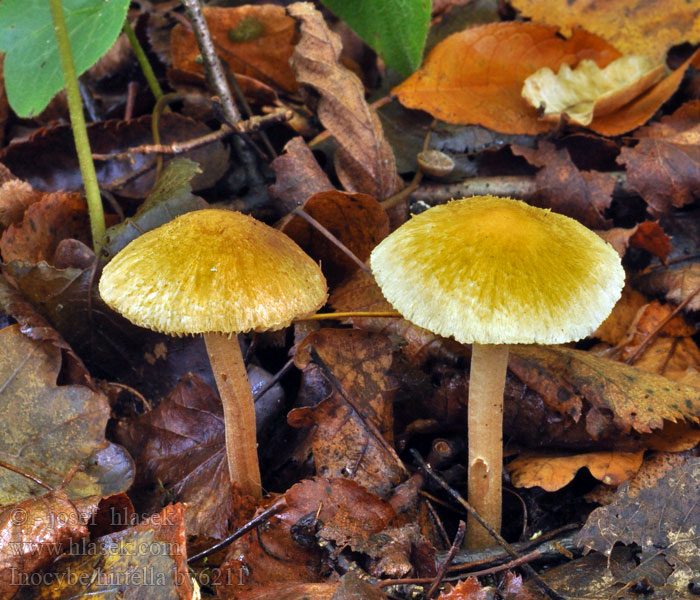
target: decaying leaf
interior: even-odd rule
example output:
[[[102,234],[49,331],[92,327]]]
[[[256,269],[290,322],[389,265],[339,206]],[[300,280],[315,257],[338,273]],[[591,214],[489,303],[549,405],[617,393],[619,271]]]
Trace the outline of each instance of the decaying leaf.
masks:
[[[509,368],[527,385],[538,391],[553,409],[574,415],[581,412],[583,398],[593,407],[585,416],[588,431],[595,439],[602,424],[612,421],[618,429],[627,433],[633,430],[642,433],[648,433],[663,426],[663,420],[673,421],[684,420],[695,422],[700,421],[700,388],[677,383],[667,378],[647,372],[586,352],[559,347],[529,346],[521,346],[511,349]]]
[[[605,231],[598,231],[599,235],[614,247],[622,258],[629,247],[644,249],[656,256],[665,264],[671,249],[671,240],[657,221],[645,221],[630,228],[622,228],[618,227]]]
[[[393,443],[392,429],[393,421],[392,398],[395,391],[395,382],[388,372],[393,360],[391,343],[384,335],[356,330],[322,329],[307,336],[298,347],[295,356],[295,364],[307,373],[316,373],[318,368],[311,355],[312,348],[360,407],[364,418],[374,424],[389,444]],[[350,477],[374,493],[385,494],[401,480],[402,472],[400,468],[339,392],[329,385],[329,397],[313,408],[294,409],[289,418],[297,426],[314,426],[312,445],[317,473],[329,477]]]
[[[672,114],[637,132],[638,144],[632,148],[623,148],[618,161],[626,167],[629,184],[640,193],[649,206],[649,212],[657,217],[670,211],[672,207],[681,207],[690,203],[697,197],[697,182],[700,175],[700,101],[696,100],[685,104]]]
[[[0,184],[0,230],[5,229],[11,225],[21,221],[27,207],[41,198],[41,193],[36,191],[27,183],[18,179],[11,179]]]
[[[645,53],[662,62],[669,47],[686,42],[693,44],[700,41],[700,8],[696,2],[681,0],[665,0],[661,2],[649,2],[643,0],[560,0],[512,0],[514,7],[533,20],[558,26],[566,37],[581,28],[596,34],[605,39],[625,54]]]
[[[335,533],[349,539],[355,536],[362,538],[384,529],[395,515],[390,505],[351,480],[317,478],[303,481],[291,487],[284,495],[287,507],[269,520],[265,527],[256,532],[252,532],[234,542],[221,569],[220,584],[222,588],[220,593],[252,594],[253,590],[276,583],[283,584],[281,590],[290,585],[321,583],[324,579],[323,552],[317,543],[317,532],[324,526],[333,528]]]
[[[644,449],[632,453],[608,451],[565,456],[552,454],[524,453],[506,465],[514,486],[519,487],[531,487],[538,486],[551,493],[562,488],[572,481],[578,470],[585,467],[597,479],[608,485],[617,485],[632,478],[637,472],[642,464]]]
[[[184,526],[185,507],[181,504],[167,506],[159,513],[131,528],[90,541],[84,549],[68,555],[51,564],[46,573],[39,573],[38,585],[24,585],[15,598],[25,600],[67,600],[79,597],[96,597],[134,599],[138,598],[192,600],[194,591],[187,567],[186,536]]]
[[[291,61],[299,82],[312,86],[321,96],[318,107],[318,117],[340,146],[335,156],[337,175],[347,191],[366,193],[378,200],[383,200],[398,190],[401,184],[396,172],[393,153],[383,134],[379,118],[365,100],[364,86],[358,77],[339,63],[341,48],[340,38],[329,30],[321,14],[310,3],[298,2],[287,6],[287,12],[301,21],[301,39],[295,48]]]
[[[468,123],[479,124],[503,133],[523,133],[536,134],[550,129],[552,125],[539,119],[536,111],[523,100],[521,92],[525,79],[540,68],[547,67],[556,70],[563,64],[575,64],[584,59],[593,59],[601,68],[620,56],[620,52],[598,37],[578,28],[567,41],[557,36],[557,28],[536,23],[504,22],[474,27],[450,36],[438,44],[430,53],[419,70],[392,91],[405,107],[425,110],[437,118],[452,123]]]
[[[570,121],[585,126],[589,125],[594,118],[609,114],[626,104],[647,90],[663,77],[664,65],[644,55],[629,55],[618,58],[601,69],[593,60],[584,59],[573,69],[567,64],[562,64],[556,74],[548,67],[543,67],[525,79],[522,95],[547,121],[559,122],[565,114]]]
[[[0,237],[0,252],[5,263],[17,259],[36,264],[41,261],[52,262],[56,248],[61,240],[71,238],[78,239],[87,244],[91,242],[87,205],[82,195],[76,192],[70,193],[41,194],[42,198],[29,206],[24,214],[22,222],[11,226]]]
[[[150,512],[169,501],[185,502],[188,507],[185,517],[187,534],[201,540],[220,540],[246,521],[252,514],[254,507],[246,504],[232,488],[224,451],[224,428],[221,404],[214,391],[195,375],[187,375],[157,408],[134,419],[120,422],[116,429],[116,440],[128,449],[140,466],[137,482],[139,488],[148,489],[146,506],[139,506],[140,510]]]
[[[203,13],[218,53],[233,73],[249,76],[270,85],[289,91],[295,91],[298,85],[288,62],[297,39],[294,20],[287,15],[283,7],[270,4],[231,7],[204,6]],[[171,32],[170,49],[174,68],[189,73],[204,76],[204,65],[198,59],[199,51],[194,34],[181,25],[176,25]]]
[[[16,325],[0,330],[0,346],[4,349],[0,356],[0,422],[13,424],[0,430],[0,460],[28,474],[57,489],[72,469],[83,466],[84,470],[76,473],[66,487],[66,493],[72,498],[114,493],[126,490],[130,486],[133,476],[133,465],[123,449],[109,444],[103,436],[109,412],[106,398],[87,387],[79,385],[56,386],[56,380],[61,364],[60,351],[50,342],[36,342],[25,337]],[[43,488],[30,479],[8,469],[0,469],[0,505],[7,505],[46,492]]]
[[[647,560],[661,553],[679,573],[675,574],[677,580],[683,576],[688,581],[700,567],[700,547],[697,534],[697,524],[700,520],[700,459],[693,459],[671,471],[653,487],[640,489],[634,496],[629,496],[627,483],[618,490],[616,499],[611,505],[596,509],[589,517],[584,527],[576,537],[576,544],[608,554],[615,543],[630,544],[635,543],[642,547],[642,561]]]

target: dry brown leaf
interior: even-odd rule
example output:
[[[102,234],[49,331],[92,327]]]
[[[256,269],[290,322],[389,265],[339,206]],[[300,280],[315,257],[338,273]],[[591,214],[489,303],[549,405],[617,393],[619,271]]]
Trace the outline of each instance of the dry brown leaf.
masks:
[[[551,142],[541,141],[536,149],[518,146],[512,146],[513,153],[522,156],[531,164],[541,167],[536,176],[536,187],[535,204],[541,207],[546,207],[575,219],[591,228],[608,228],[612,222],[605,216],[605,211],[609,208],[616,180],[612,175],[596,171],[580,171],[571,159],[569,152],[566,148],[559,149]]]
[[[20,222],[24,213],[28,206],[37,201],[42,197],[41,193],[36,191],[27,183],[18,179],[11,179],[0,185],[0,231],[12,225]]]
[[[393,416],[392,401],[397,382],[388,374],[393,360],[391,343],[385,335],[358,330],[322,329],[307,336],[299,345],[295,354],[295,364],[309,377],[318,377],[318,368],[311,356],[311,349],[315,350],[326,365],[360,407],[364,418],[374,424],[389,444],[393,444]],[[314,426],[312,445],[317,473],[322,476],[337,477],[348,476],[374,493],[385,494],[402,479],[402,470],[369,430],[355,411],[337,390],[331,386],[331,395],[315,407],[296,409],[290,413],[289,420],[297,426]]]
[[[289,14],[301,21],[301,38],[292,55],[291,63],[299,82],[312,86],[321,96],[317,111],[319,119],[340,146],[335,155],[337,175],[347,191],[366,193],[380,201],[397,192],[401,184],[395,169],[393,151],[385,139],[378,116],[365,100],[364,86],[356,75],[341,65],[338,60],[341,50],[340,38],[329,30],[321,14],[310,3],[297,2],[286,7]]]
[[[41,194],[42,198],[28,206],[21,224],[9,226],[0,239],[0,252],[4,261],[8,262],[16,259],[31,263],[38,263],[42,261],[51,262],[59,242],[64,239],[75,238],[87,244],[92,243],[86,202],[81,193],[71,192],[59,192],[47,194]]]
[[[629,185],[640,193],[649,206],[649,212],[658,217],[670,211],[672,206],[681,207],[690,203],[697,197],[697,182],[700,175],[700,100],[695,100],[685,104],[672,114],[664,118],[658,123],[640,130],[635,136],[641,140],[635,147],[622,149],[618,162],[626,167]]]
[[[317,193],[334,189],[330,181],[319,165],[303,138],[295,137],[285,145],[283,154],[274,159],[270,165],[276,176],[276,182],[268,188],[272,199],[281,204],[280,210],[285,214],[304,204],[310,197]]]
[[[505,466],[510,475],[513,485],[517,487],[533,487],[538,486],[551,493],[562,488],[572,481],[579,469],[586,467],[595,478],[608,485],[618,485],[634,476],[642,464],[644,449],[632,453],[609,451],[597,452],[568,456],[558,456],[553,454],[531,453],[523,453]]]
[[[671,249],[671,240],[657,221],[645,221],[627,229],[618,227],[605,231],[597,231],[599,235],[614,247],[622,259],[630,246],[631,247],[643,249],[658,257],[665,265]]]
[[[203,12],[219,55],[227,64],[233,73],[245,75],[292,92],[299,86],[288,63],[297,38],[294,20],[287,15],[283,7],[270,4],[241,6],[229,8],[208,6],[204,7]],[[199,75],[204,74],[204,66],[196,60],[199,50],[193,33],[181,25],[177,25],[172,29],[170,48],[174,68]]]
[[[663,295],[665,299],[677,305],[687,299],[700,285],[700,264],[692,259],[685,261],[680,261],[667,267],[655,267],[635,278],[634,284],[645,293],[652,295]],[[700,293],[697,293],[685,306],[685,312],[700,310]]]
[[[596,337],[604,342],[613,346],[617,345],[626,336],[629,329],[635,319],[640,308],[647,304],[647,299],[640,293],[627,284],[623,289],[621,297],[606,320],[600,325],[592,337]],[[606,232],[599,233],[607,242],[612,243],[607,234],[616,229]]]
[[[566,116],[569,120],[579,125],[588,126],[594,118],[610,114],[640,95],[663,77],[665,66],[644,55],[628,55],[615,60],[602,69],[593,60],[583,60],[573,69],[567,64],[561,65],[557,74],[547,67],[541,68],[526,79],[523,86],[522,95],[542,116],[546,120],[558,123]]]
[[[375,199],[365,194],[350,194],[345,192],[330,190],[315,194],[309,198],[302,209],[327,229],[363,263],[368,259],[372,249],[389,234],[389,219],[384,209]],[[358,269],[358,265],[314,227],[300,216],[291,215],[280,229],[290,237],[321,266],[331,288]]]
[[[556,27],[524,22],[504,22],[474,27],[449,36],[433,49],[420,69],[392,91],[404,106],[427,111],[435,117],[451,123],[479,124],[503,133],[536,134],[551,129],[553,125],[539,119],[536,110],[527,104],[520,94],[526,78],[542,67],[557,69],[563,64],[573,65],[584,59],[591,59],[603,67],[620,56],[618,51],[598,37],[578,29],[568,41],[558,37]]]
[[[665,0],[661,2],[650,2],[645,0],[562,0],[512,0],[512,5],[526,16],[538,21],[558,26],[566,37],[581,28],[598,35],[612,44],[624,54],[644,53],[662,61],[671,46],[685,42],[694,43],[700,42],[700,4],[693,0]]]

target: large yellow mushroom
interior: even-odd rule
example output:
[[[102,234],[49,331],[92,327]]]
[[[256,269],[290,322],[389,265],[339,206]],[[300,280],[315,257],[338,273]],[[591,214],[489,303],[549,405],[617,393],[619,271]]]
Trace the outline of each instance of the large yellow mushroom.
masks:
[[[244,492],[260,498],[262,490],[257,453],[254,403],[236,333],[283,329],[296,318],[310,315],[324,304],[327,296],[327,286],[319,266],[286,235],[244,214],[227,210],[207,209],[188,213],[135,239],[112,259],[105,268],[99,283],[99,292],[108,305],[137,325],[172,335],[204,334],[207,350],[223,406],[228,464],[232,482],[236,482]]]
[[[577,340],[591,334],[607,316],[620,296],[625,274],[618,255],[611,246],[576,220],[508,198],[480,196],[436,206],[414,217],[382,241],[371,254],[370,265],[386,299],[409,321],[434,333],[472,344],[468,415],[469,455],[468,493],[470,503],[495,530],[501,529],[502,423],[503,399],[509,344],[556,344]],[[466,540],[471,547],[487,546],[490,540],[486,531],[472,519]]]

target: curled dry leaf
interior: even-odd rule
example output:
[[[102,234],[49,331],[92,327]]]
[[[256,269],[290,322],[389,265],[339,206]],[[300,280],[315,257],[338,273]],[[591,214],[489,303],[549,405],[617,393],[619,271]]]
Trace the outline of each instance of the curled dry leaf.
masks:
[[[620,53],[600,38],[579,29],[567,41],[560,38],[555,27],[533,23],[504,22],[474,27],[447,37],[432,50],[421,68],[392,91],[405,107],[426,110],[435,117],[451,123],[479,124],[503,133],[535,134],[551,129],[552,125],[540,120],[536,110],[527,104],[520,95],[525,78],[544,66],[556,70],[563,64],[575,64],[584,59],[593,59],[601,68],[619,57]]]
[[[621,228],[615,228],[605,231],[601,231],[597,232],[600,236],[613,246],[620,256],[623,257],[629,247],[644,249],[657,256],[665,265],[671,249],[671,242],[669,237],[657,221],[645,221],[629,229]]]
[[[562,0],[512,0],[512,5],[524,15],[537,21],[558,26],[566,37],[581,28],[596,34],[609,42],[625,54],[648,54],[658,61],[662,61],[671,46],[687,42],[692,44],[700,42],[700,10],[697,3],[684,0],[665,0],[661,2],[650,2],[645,0]]]
[[[42,197],[41,193],[36,191],[27,183],[18,179],[11,179],[0,184],[0,231],[8,227],[13,224],[21,222],[24,213],[28,206],[37,201]]]
[[[585,126],[589,125],[593,119],[613,112],[640,95],[663,77],[665,66],[645,55],[629,55],[619,58],[601,69],[593,60],[587,59],[583,60],[573,69],[567,64],[562,64],[556,74],[548,67],[543,67],[525,79],[522,91],[523,98],[540,113],[545,120],[557,123],[565,116],[572,122]]]
[[[368,259],[372,249],[389,234],[389,219],[384,209],[374,198],[362,193],[353,194],[332,190],[316,193],[309,198],[302,209],[327,229],[363,263]],[[300,245],[302,249],[320,264],[331,287],[351,274],[358,269],[358,264],[302,217],[292,215],[280,229]]]
[[[297,37],[294,20],[287,15],[283,7],[270,4],[241,6],[229,8],[209,6],[203,7],[203,13],[218,53],[233,73],[245,75],[287,91],[295,91],[298,86],[289,62]],[[171,32],[170,50],[174,69],[203,76],[205,67],[197,59],[200,53],[193,33],[181,25],[176,25]]]
[[[337,174],[345,189],[351,192],[363,192],[381,201],[398,191],[401,184],[397,174],[392,150],[385,138],[377,113],[366,103],[364,86],[356,75],[340,64],[339,58],[342,47],[339,36],[329,30],[321,14],[310,3],[297,2],[287,6],[287,12],[301,21],[301,39],[295,48],[291,62],[299,82],[312,86],[321,96],[317,112],[321,122],[338,143],[339,148],[335,156]]]
[[[567,456],[559,456],[551,454],[533,453],[524,453],[505,466],[515,487],[533,487],[538,486],[551,493],[562,488],[572,481],[578,470],[585,467],[597,479],[608,485],[617,485],[632,478],[637,472],[642,464],[644,449],[632,453],[611,451],[597,452]]]

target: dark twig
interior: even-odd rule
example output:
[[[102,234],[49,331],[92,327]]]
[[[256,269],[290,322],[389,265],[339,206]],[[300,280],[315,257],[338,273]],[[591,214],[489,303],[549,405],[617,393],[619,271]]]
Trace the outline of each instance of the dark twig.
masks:
[[[273,516],[284,510],[287,506],[286,501],[282,500],[274,504],[244,525],[231,535],[209,548],[193,556],[188,558],[188,563],[190,564],[211,555],[228,546],[241,537],[250,531],[268,521]]]
[[[336,376],[332,372],[320,356],[315,348],[311,345],[310,350],[310,356],[331,384],[355,412],[369,432],[373,435],[382,448],[393,458],[403,473],[408,474],[408,471],[393,447],[388,443],[379,429],[371,420],[366,417],[361,408]]]
[[[234,127],[224,124],[217,131],[189,140],[167,144],[148,144],[135,147],[123,152],[107,154],[93,154],[93,160],[119,160],[130,159],[137,154],[180,154],[220,140],[235,133],[249,133],[280,122],[288,120],[293,116],[293,112],[288,109],[266,115],[256,116],[246,121],[239,122]]]
[[[272,388],[287,371],[292,367],[294,363],[294,359],[292,358],[287,361],[282,367],[254,396],[254,403],[259,399]]]
[[[460,520],[455,538],[445,559],[441,564],[433,581],[425,597],[429,599],[434,595],[445,576],[448,568],[458,550],[460,549],[463,541],[466,530],[466,524],[464,521]]]
[[[220,60],[218,56],[205,19],[203,15],[199,0],[182,0],[193,28],[200,52],[211,83],[220,99],[226,120],[233,125],[241,120],[240,114],[234,103]]]
[[[512,546],[482,518],[474,508],[455,490],[441,477],[435,473],[430,465],[426,464],[420,455],[415,449],[411,449],[411,453],[414,457],[421,469],[447,492],[461,505],[465,508],[468,512],[480,525],[486,529],[489,533],[497,542],[513,559],[518,560],[521,558]],[[551,588],[537,573],[530,565],[525,564],[521,567],[533,580],[544,593],[552,600],[567,600],[561,595]]]
[[[50,491],[54,491],[54,488],[37,477],[26,472],[21,469],[3,461],[0,461],[0,468],[6,469],[24,477],[32,481],[38,485]]]

